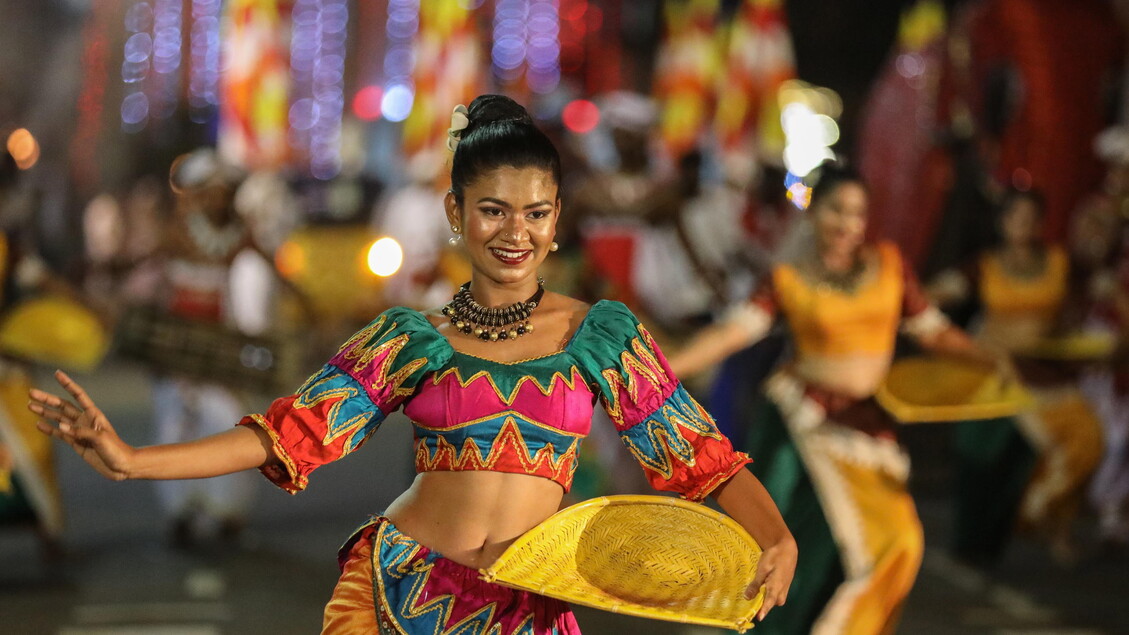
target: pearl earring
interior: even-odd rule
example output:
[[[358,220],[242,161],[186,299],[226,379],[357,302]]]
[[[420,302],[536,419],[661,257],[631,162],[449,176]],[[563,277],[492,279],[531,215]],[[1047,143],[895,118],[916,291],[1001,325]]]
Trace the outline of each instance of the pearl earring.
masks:
[[[555,252],[559,249],[559,245],[556,241],[552,241],[549,247],[549,251],[554,252]]]
[[[456,235],[451,237],[448,241],[451,246],[456,246],[458,243],[461,237],[459,236],[460,230],[459,226],[455,225],[451,225],[451,231]]]

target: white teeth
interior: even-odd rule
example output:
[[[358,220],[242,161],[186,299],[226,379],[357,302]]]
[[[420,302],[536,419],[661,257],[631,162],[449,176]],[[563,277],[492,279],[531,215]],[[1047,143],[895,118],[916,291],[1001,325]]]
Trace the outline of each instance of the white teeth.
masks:
[[[504,257],[509,258],[519,258],[525,255],[528,251],[514,251],[496,248],[492,248],[492,251]]]

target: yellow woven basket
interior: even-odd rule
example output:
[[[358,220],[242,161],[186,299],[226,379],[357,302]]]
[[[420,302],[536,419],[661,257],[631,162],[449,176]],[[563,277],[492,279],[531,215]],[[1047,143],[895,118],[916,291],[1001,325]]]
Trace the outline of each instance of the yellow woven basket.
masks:
[[[1116,337],[1111,334],[1098,332],[1081,332],[1061,336],[1044,338],[1034,345],[1016,352],[1027,357],[1050,360],[1067,361],[1096,361],[1107,358],[1113,354],[1117,344]]]
[[[900,360],[894,363],[875,397],[880,406],[902,423],[939,422],[998,418],[1017,414],[1033,404],[1033,398],[1023,386],[1016,381],[1004,382],[998,374],[978,366],[950,359],[921,357]]]
[[[15,306],[0,322],[0,353],[44,364],[64,367],[85,372],[92,371],[101,361],[109,348],[109,339],[105,329],[91,310],[71,299],[61,296],[45,296],[26,300]]]
[[[744,597],[744,590],[753,579],[761,553],[759,545],[734,520],[703,505],[663,496],[611,496],[593,499],[565,508],[519,538],[489,567],[480,571],[484,580],[586,606],[646,618],[735,629],[742,632],[753,626],[753,617],[763,604],[763,591],[751,600]]]

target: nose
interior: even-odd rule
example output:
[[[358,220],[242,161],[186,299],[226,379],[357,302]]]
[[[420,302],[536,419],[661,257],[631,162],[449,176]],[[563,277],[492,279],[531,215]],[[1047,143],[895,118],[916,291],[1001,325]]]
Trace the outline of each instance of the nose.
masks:
[[[503,232],[502,239],[510,242],[517,243],[523,242],[528,236],[527,226],[523,215],[519,214],[511,214],[507,219],[503,227]]]

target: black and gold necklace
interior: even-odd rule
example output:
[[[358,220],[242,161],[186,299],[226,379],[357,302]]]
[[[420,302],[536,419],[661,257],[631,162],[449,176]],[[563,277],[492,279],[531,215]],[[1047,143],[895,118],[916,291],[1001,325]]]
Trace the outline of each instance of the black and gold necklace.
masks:
[[[471,334],[485,341],[501,341],[517,338],[533,331],[533,327],[529,320],[533,310],[539,305],[544,293],[543,281],[538,279],[538,289],[531,297],[524,301],[497,308],[485,307],[475,301],[470,291],[470,282],[464,283],[449,303],[443,307],[442,312],[455,328],[466,334]]]

